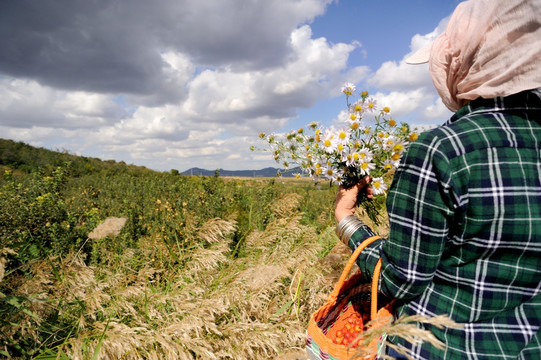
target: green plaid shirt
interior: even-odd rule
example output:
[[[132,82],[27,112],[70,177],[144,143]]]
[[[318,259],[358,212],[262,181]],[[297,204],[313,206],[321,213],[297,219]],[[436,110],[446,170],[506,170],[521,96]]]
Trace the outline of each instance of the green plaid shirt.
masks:
[[[392,342],[412,350],[414,359],[541,359],[541,337],[540,333],[541,311],[541,92],[537,89],[502,98],[474,100],[460,110],[444,125],[422,134],[416,142],[410,144],[394,177],[387,199],[390,228],[389,238],[375,243],[362,253],[357,262],[362,272],[369,279],[379,256],[383,262],[380,285],[382,293],[399,300],[395,316],[418,314],[429,316],[448,314],[453,320],[464,325],[462,329],[440,329],[428,327],[448,347],[444,352],[427,343],[415,346],[399,338],[391,338]],[[350,240],[350,247],[354,248],[373,232],[366,226],[358,230]]]

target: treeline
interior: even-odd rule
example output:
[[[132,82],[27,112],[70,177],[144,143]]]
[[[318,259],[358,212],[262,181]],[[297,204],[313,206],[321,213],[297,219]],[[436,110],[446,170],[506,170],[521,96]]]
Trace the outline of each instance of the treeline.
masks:
[[[0,139],[0,165],[26,173],[31,173],[39,170],[48,173],[52,172],[55,168],[70,162],[70,176],[77,177],[98,172],[104,175],[124,173],[135,176],[153,173],[153,171],[141,166],[129,165],[122,161],[118,162],[113,160],[103,160],[96,158],[75,155],[71,154],[66,151],[54,151],[43,148],[31,146],[22,142],[17,142],[12,140]]]

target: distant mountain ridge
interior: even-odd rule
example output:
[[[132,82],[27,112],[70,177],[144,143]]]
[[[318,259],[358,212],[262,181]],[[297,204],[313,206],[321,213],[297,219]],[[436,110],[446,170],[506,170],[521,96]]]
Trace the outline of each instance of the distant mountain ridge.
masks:
[[[104,174],[127,173],[138,176],[144,174],[149,174],[157,171],[149,169],[143,166],[130,165],[122,161],[118,162],[113,160],[102,160],[98,158],[88,157],[71,154],[66,151],[58,151],[35,147],[25,143],[7,139],[0,138],[0,177],[6,168],[16,169],[20,171],[29,173],[41,169],[47,169],[51,172],[56,167],[70,163],[70,176],[79,176],[95,172],[103,172]],[[255,170],[226,170],[222,169],[214,170],[209,170],[195,167],[180,173],[175,169],[171,169],[171,174],[210,176],[214,176],[218,170],[219,176],[240,177],[275,177],[279,170],[283,177],[293,177],[293,174],[299,172],[299,168],[285,170],[271,167]]]
[[[225,169],[209,170],[195,167],[185,171],[180,174],[185,175],[191,175],[210,176],[214,176],[218,170],[219,176],[244,177],[275,177],[278,171],[282,172],[282,177],[293,177],[296,172],[295,169],[285,172],[285,170],[271,167],[264,168],[259,170],[223,170]]]

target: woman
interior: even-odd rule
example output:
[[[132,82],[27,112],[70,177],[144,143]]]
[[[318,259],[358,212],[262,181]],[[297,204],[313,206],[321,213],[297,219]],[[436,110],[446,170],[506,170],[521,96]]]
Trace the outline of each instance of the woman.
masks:
[[[410,144],[394,177],[387,200],[390,229],[388,239],[375,242],[362,253],[357,262],[364,275],[369,279],[378,259],[382,257],[381,292],[397,300],[395,316],[418,314],[428,316],[447,314],[463,328],[429,328],[447,347],[443,351],[426,343],[415,345],[398,338],[388,339],[415,359],[541,359],[541,152],[541,0],[471,0],[459,4],[452,16],[445,32],[436,39],[428,51],[422,51],[411,62],[428,62],[431,77],[444,104],[456,114],[443,125],[422,134],[415,143]],[[341,188],[336,196],[335,213],[338,222],[337,231],[342,241],[353,249],[374,232],[354,215],[356,197],[361,190],[371,196],[368,177],[350,189]]]

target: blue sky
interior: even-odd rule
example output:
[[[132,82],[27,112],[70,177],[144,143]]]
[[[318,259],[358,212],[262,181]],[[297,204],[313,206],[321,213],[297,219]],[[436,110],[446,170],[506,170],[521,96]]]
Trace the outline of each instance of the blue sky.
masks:
[[[418,0],[405,1],[399,0],[364,1],[360,0],[340,0],[329,5],[324,15],[316,18],[310,25],[312,29],[314,38],[325,37],[329,42],[336,43],[342,42],[346,43],[361,42],[361,47],[351,53],[348,62],[350,66],[359,65],[369,66],[373,70],[378,69],[382,63],[392,61],[399,61],[407,54],[411,52],[411,41],[413,36],[417,34],[423,35],[433,32],[441,20],[449,16],[460,1],[440,1]],[[303,126],[315,118],[319,121],[336,117],[337,112],[344,108],[345,101],[343,96],[337,96],[319,102],[309,109],[299,109],[299,116],[281,130],[286,131],[292,128]],[[366,90],[371,92],[390,90],[385,88],[379,89],[364,82],[356,84],[359,90]],[[408,122],[415,122],[415,116],[411,117]],[[438,124],[438,120],[433,123]]]
[[[283,132],[303,126],[315,119],[329,126],[345,107],[345,100],[338,91],[344,82],[354,82],[359,90],[368,90],[382,104],[390,106],[396,119],[420,125],[443,123],[450,114],[439,101],[431,83],[426,65],[416,66],[406,65],[403,60],[411,51],[425,44],[444,29],[443,19],[451,14],[459,1],[427,0],[391,0],[375,1],[353,0],[265,0],[241,1],[157,0],[151,3],[144,0],[120,0],[114,3],[78,2],[66,0],[0,2],[0,117],[0,137],[87,156],[116,160],[164,171],[174,168],[182,171],[193,167],[235,169],[257,169],[276,165],[267,154],[249,152],[250,145],[263,146],[256,137],[259,132]]]

